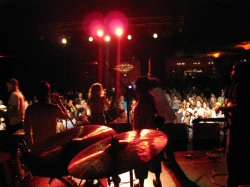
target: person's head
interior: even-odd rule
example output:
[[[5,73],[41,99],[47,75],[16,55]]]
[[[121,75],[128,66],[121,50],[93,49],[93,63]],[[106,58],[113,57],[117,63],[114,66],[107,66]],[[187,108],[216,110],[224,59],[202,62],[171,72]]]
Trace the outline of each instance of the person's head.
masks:
[[[220,94],[221,97],[225,97],[225,91],[223,89],[221,92],[221,96]]]
[[[207,102],[203,102],[202,107],[205,109],[209,108],[209,103]]]
[[[196,100],[196,106],[197,108],[201,108],[203,104],[204,103],[200,100]]]
[[[41,80],[37,85],[35,90],[35,94],[37,98],[38,101],[48,100],[49,96],[50,98],[51,92],[51,87],[49,82],[44,80]]]
[[[208,109],[204,110],[204,114],[203,117],[206,118],[212,118],[212,110]]]
[[[81,116],[86,116],[87,115],[87,111],[84,107],[81,112]]]
[[[190,98],[190,100],[189,100],[191,105],[195,105],[195,99],[194,98]]]
[[[123,95],[120,95],[119,99],[120,101],[124,101],[125,99]]]
[[[82,103],[82,107],[85,109],[89,108],[88,107],[88,105],[86,101],[83,101]]]
[[[74,104],[72,99],[70,99],[69,101],[68,99],[68,104],[71,105],[73,105]]]
[[[137,78],[136,83],[136,92],[140,94],[146,92],[148,92],[150,89],[150,82],[147,76],[141,76]]]
[[[118,108],[119,106],[119,101],[117,100],[112,100],[111,105],[112,108]]]
[[[194,112],[192,108],[187,108],[185,112],[185,116],[190,116],[194,115]]]
[[[247,81],[248,79],[249,74],[250,70],[250,63],[248,62],[239,62],[241,63],[236,63],[232,68],[231,74],[231,78],[232,80]]]
[[[173,101],[174,99],[175,101],[178,100],[178,99],[177,95],[174,95],[173,97]]]
[[[184,106],[182,102],[181,101],[178,105],[178,111],[183,111]]]
[[[7,89],[8,92],[12,92],[18,90],[19,86],[19,84],[18,80],[14,78],[9,78],[11,79],[8,79],[6,83]]]
[[[221,106],[221,103],[220,102],[216,102],[214,106],[214,110],[217,111],[218,111]]]
[[[215,103],[217,100],[216,96],[213,94],[211,94],[210,101],[211,103]]]
[[[78,92],[78,98],[83,98],[83,93],[82,92]]]
[[[104,92],[103,89],[102,84],[98,83],[94,83],[94,85],[93,83],[89,90],[88,97],[89,95],[89,98],[97,97],[101,97],[104,96]]]

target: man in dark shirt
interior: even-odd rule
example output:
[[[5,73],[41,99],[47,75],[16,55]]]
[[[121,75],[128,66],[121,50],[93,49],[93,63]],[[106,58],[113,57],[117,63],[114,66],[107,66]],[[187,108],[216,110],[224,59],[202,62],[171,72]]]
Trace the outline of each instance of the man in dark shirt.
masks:
[[[232,82],[228,92],[228,96],[229,102],[228,106],[217,109],[224,111],[225,115],[228,119],[228,136],[226,150],[226,158],[228,174],[228,187],[237,187],[246,184],[250,185],[250,144],[249,146],[250,138],[250,122],[248,117],[250,113],[250,109],[248,101],[249,99],[249,94],[248,90],[250,90],[249,78],[250,68],[250,62],[242,62],[238,63],[233,67],[231,75]]]

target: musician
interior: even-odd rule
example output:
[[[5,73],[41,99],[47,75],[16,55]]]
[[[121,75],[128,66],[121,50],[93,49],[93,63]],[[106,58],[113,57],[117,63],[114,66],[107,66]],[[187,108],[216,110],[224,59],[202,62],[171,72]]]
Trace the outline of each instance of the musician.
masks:
[[[9,100],[8,100],[7,117],[7,122],[8,120],[7,127],[7,132],[11,134],[11,135],[23,127],[24,116],[25,112],[25,98],[19,88],[19,82],[18,80],[14,78],[11,78],[6,82],[7,90],[10,94]]]
[[[162,87],[162,83],[159,79],[155,77],[151,77],[150,80],[151,88],[150,93],[153,95],[154,99],[155,105],[158,115],[159,115],[165,118],[164,125],[158,129],[160,129],[162,131],[170,138],[169,133],[168,126],[173,124],[176,119],[177,119],[176,115],[174,111],[171,107],[164,91]],[[168,143],[164,149],[164,153],[163,155],[164,160],[168,162],[169,163],[175,161],[175,158],[173,150],[173,143],[171,139],[169,138],[168,141],[169,139]]]
[[[64,106],[61,101],[60,96],[56,94],[51,95],[51,90],[50,83],[46,81],[40,81],[36,88],[36,92],[37,102],[29,106],[26,110],[24,124],[25,134],[25,138],[26,142],[31,150],[31,151],[35,151],[39,150],[38,145],[42,143],[49,138],[56,135],[57,129],[57,119],[68,119],[68,115],[66,110]],[[51,99],[57,103],[57,104],[50,103]]]
[[[137,102],[134,111],[134,130],[149,129],[157,129],[155,122],[154,124],[155,109],[154,104],[154,100],[153,96],[149,93],[150,87],[150,82],[148,78],[143,76],[137,79],[136,84],[136,94]],[[139,178],[139,185],[140,187],[144,187],[144,181],[148,176],[148,171],[154,172],[155,176],[155,180],[153,181],[154,185],[160,187],[161,185],[160,175],[162,170],[161,165],[161,159],[162,155],[159,154],[159,155],[152,159],[149,163],[149,165],[145,164],[142,165],[137,168],[135,168],[135,175],[138,180]]]
[[[249,78],[250,66],[250,62],[242,62],[234,65],[232,69],[231,76],[232,81],[228,93],[229,104],[225,107],[222,107],[218,109],[223,111],[225,115],[228,120],[228,133],[226,151],[226,159],[228,175],[228,187],[237,187],[246,184],[250,185],[250,144],[249,146],[250,138],[249,134],[250,130],[250,123],[248,117],[250,113],[249,103],[248,105],[249,95],[248,90],[250,90]]]
[[[44,143],[49,139],[55,137],[57,130],[57,123],[58,119],[67,119],[69,118],[59,95],[57,94],[51,94],[51,89],[49,81],[40,81],[37,86],[36,90],[37,102],[29,106],[26,110],[24,123],[25,135],[25,140],[30,150],[30,153],[25,160],[25,162],[33,175],[44,176],[54,178],[60,177],[68,175],[68,171],[67,167],[70,161],[77,152],[77,149],[72,146],[72,141],[70,141],[69,137],[63,137],[64,139],[60,140],[62,145],[59,145],[51,143]]]

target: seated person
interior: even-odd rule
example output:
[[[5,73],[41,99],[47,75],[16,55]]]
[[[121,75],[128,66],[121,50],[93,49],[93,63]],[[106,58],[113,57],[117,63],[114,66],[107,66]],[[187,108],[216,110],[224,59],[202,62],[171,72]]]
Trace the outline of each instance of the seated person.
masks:
[[[110,109],[106,110],[105,114],[106,120],[108,123],[125,123],[127,118],[127,114],[125,110],[121,108],[118,101],[117,100],[113,100],[111,103]]]
[[[90,124],[89,118],[91,117],[88,115],[87,114],[87,110],[83,108],[81,113],[80,114],[77,118],[76,121],[76,125],[79,126]]]

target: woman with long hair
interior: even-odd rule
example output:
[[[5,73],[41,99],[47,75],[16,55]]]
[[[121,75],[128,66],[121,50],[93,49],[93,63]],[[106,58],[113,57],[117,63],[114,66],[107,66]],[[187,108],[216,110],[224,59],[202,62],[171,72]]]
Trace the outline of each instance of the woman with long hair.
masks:
[[[105,124],[106,122],[104,112],[106,109],[110,107],[110,105],[105,95],[105,93],[103,89],[102,84],[98,83],[95,83],[91,85],[91,86],[88,93],[88,105],[90,109],[91,113],[90,116],[90,123],[93,124]]]

